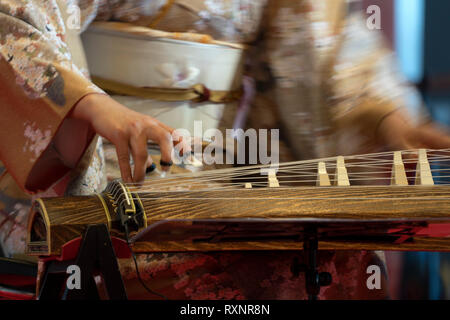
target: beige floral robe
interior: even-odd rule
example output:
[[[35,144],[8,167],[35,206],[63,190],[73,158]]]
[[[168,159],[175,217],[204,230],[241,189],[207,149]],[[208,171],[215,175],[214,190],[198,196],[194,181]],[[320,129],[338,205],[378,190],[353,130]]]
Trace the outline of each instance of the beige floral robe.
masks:
[[[103,92],[92,84],[89,80],[75,64],[65,39],[70,35],[66,31],[57,1],[19,1],[1,0],[0,6],[0,243],[6,257],[24,252],[25,235],[31,197],[54,196],[66,194],[91,193],[101,190],[105,186],[103,153],[101,143],[86,127],[67,119],[72,108],[84,95]],[[56,141],[57,133],[64,132],[73,138],[72,143],[79,148],[80,162],[73,164],[62,163]],[[71,127],[77,128],[77,132],[69,132]]]
[[[404,104],[401,97],[408,89],[392,68],[392,53],[384,47],[379,33],[366,30],[360,16],[346,14],[344,1],[324,0],[180,0],[171,1],[81,0],[82,18],[88,22],[94,19],[126,21],[170,31],[193,31],[211,34],[218,39],[242,42],[249,44],[247,72],[255,81],[256,95],[246,126],[256,128],[281,128],[287,150],[280,160],[313,158],[336,153],[352,153],[373,144],[376,127],[383,117]],[[99,92],[74,64],[66,42],[66,31],[60,10],[55,1],[0,0],[0,159],[5,165],[0,182],[0,233],[2,244],[8,253],[21,246],[30,198],[21,191],[35,192],[47,190],[47,195],[63,194],[71,177],[78,176],[78,182],[70,184],[70,193],[80,193],[79,185],[92,192],[101,190],[101,148],[87,148],[94,137],[81,129],[77,131],[76,139],[81,141],[81,150],[96,150],[94,159],[88,151],[80,164],[61,164],[53,143],[58,136],[58,128],[63,128],[71,109],[86,94]],[[296,252],[252,252],[244,253],[154,254],[138,256],[140,272],[149,287],[171,299],[296,299],[305,297],[304,276],[295,277],[290,270],[293,259],[303,254]],[[365,252],[322,252],[319,259],[323,271],[328,271],[334,276],[334,285],[321,290],[320,298],[386,298],[386,290],[368,291],[366,285],[366,267],[371,264],[383,265],[374,254]],[[121,261],[121,268],[130,298],[158,298],[147,293],[137,280],[131,261]],[[231,125],[238,110],[225,113],[223,126]],[[383,90],[387,83],[398,90]]]

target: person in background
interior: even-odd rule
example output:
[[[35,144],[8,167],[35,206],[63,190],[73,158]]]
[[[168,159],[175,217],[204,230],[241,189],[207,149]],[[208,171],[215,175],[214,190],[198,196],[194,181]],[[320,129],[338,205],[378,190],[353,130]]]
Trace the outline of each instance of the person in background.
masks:
[[[189,31],[209,34],[218,39],[249,44],[246,75],[254,79],[256,94],[247,120],[241,127],[262,128],[281,128],[285,148],[280,160],[303,159],[376,150],[382,148],[394,150],[418,147],[441,148],[450,146],[450,138],[433,124],[416,122],[405,110],[404,95],[409,89],[394,70],[392,54],[384,45],[379,33],[367,30],[363,19],[347,10],[346,1],[324,0],[267,0],[141,1],[111,0],[49,1],[0,0],[0,159],[4,165],[0,170],[0,242],[6,255],[23,252],[26,221],[32,196],[36,197],[100,192],[105,185],[100,135],[109,140],[116,146],[122,178],[126,182],[140,182],[152,160],[147,155],[147,140],[159,142],[163,161],[169,162],[173,143],[170,136],[172,129],[152,118],[138,114],[117,103],[93,84],[76,60],[77,42],[72,30],[66,28],[64,17],[68,4],[80,5],[83,19],[82,30],[95,19],[124,21],[169,31]],[[290,269],[293,260],[302,254],[292,252],[192,253],[139,255],[138,259],[140,272],[149,287],[170,299],[297,299],[305,297],[303,276],[295,277]],[[337,299],[380,299],[388,296],[385,282],[382,290],[369,291],[366,285],[366,266],[373,264],[384,265],[375,253],[367,252],[327,252],[320,253],[319,263],[333,275],[334,283],[321,291],[320,298]],[[145,290],[138,281],[132,261],[121,261],[121,269],[130,298],[159,298]],[[231,110],[224,113],[223,126],[230,128],[240,110]],[[131,173],[130,156],[134,158],[135,168]]]

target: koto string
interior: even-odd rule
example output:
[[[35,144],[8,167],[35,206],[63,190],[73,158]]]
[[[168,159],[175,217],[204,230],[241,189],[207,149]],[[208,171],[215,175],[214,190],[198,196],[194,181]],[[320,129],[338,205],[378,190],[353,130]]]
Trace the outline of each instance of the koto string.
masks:
[[[190,178],[198,180],[199,179],[213,179],[218,178],[220,179],[234,177],[238,175],[258,174],[262,168],[270,168],[270,166],[256,166],[240,168],[221,169],[217,170],[199,172],[190,174]],[[327,158],[329,159],[313,160],[302,162],[279,164],[278,172],[284,173],[288,170],[295,170],[316,169],[317,162],[322,161],[335,162],[335,158]],[[346,158],[346,167],[349,168],[357,166],[361,166],[370,164],[376,166],[391,164],[392,166],[392,160],[375,159],[378,163],[364,161],[354,162],[350,162],[350,160],[360,158],[364,156],[354,156]],[[153,185],[160,179],[148,178],[147,177],[146,182],[140,184],[132,183],[126,185],[128,186],[138,186]],[[449,160],[449,156],[442,156],[438,157],[429,157],[429,161],[432,162]],[[169,179],[169,180],[181,177],[186,177],[186,174],[179,174],[173,175]],[[403,164],[412,164],[418,162],[415,160],[404,160]],[[335,163],[328,163],[331,168],[335,167]]]
[[[144,188],[148,185],[139,188],[135,185],[129,187],[130,190],[138,193],[144,193],[150,191],[157,191],[158,188],[163,188],[169,186],[179,186],[180,183],[189,184],[193,186],[203,184],[206,182],[220,182],[220,187],[216,187],[208,186],[207,190],[217,189],[217,188],[221,189],[225,187],[242,187],[244,183],[235,182],[231,182],[224,180],[224,176],[219,178],[199,179],[188,179],[182,180],[170,178],[162,182],[155,180],[155,182],[150,185],[150,188]],[[287,175],[279,175],[278,179],[282,182],[286,183],[291,182],[297,183],[308,182],[316,182],[317,173],[301,173],[303,174]],[[368,180],[373,181],[389,179],[388,177],[377,177],[372,175],[378,175],[391,172],[389,171],[378,171],[374,172],[349,172],[348,174],[350,181],[359,181]],[[450,170],[448,169],[430,169],[431,173],[444,173]],[[264,176],[252,177],[252,181],[257,180],[263,181],[268,179]],[[235,176],[230,179],[237,180],[244,180],[249,177]],[[287,180],[287,178],[305,178],[307,179],[291,180]],[[414,173],[416,170],[405,170],[405,173]],[[441,175],[436,178],[448,178],[448,175]],[[330,181],[334,181],[334,177],[330,177]],[[258,183],[257,181],[252,183]],[[161,190],[165,192],[166,190]]]
[[[249,167],[232,168],[198,172],[190,174],[180,174],[172,175],[168,178],[148,178],[142,183],[129,183],[124,185],[133,193],[145,195],[145,193],[193,191],[189,189],[208,184],[205,188],[196,189],[196,191],[204,190],[211,191],[243,188],[243,183],[229,181],[246,180],[252,180],[252,186],[259,187],[267,187],[267,176],[261,176],[261,169],[270,169],[269,164]],[[345,164],[350,182],[364,181],[368,182],[389,181],[391,176],[381,177],[371,175],[391,174],[393,162],[393,152],[385,152],[381,153],[345,157]],[[336,157],[322,159],[292,162],[279,164],[277,171],[277,177],[280,182],[299,185],[304,184],[315,183],[317,175],[317,162],[326,162],[327,169],[332,172],[336,167]],[[450,177],[449,175],[445,175],[446,171],[450,171],[450,164],[445,162],[450,162],[450,149],[443,150],[428,150],[427,154],[432,173],[441,173],[434,178],[439,180]],[[402,151],[403,163],[406,166],[417,163],[417,151]],[[116,185],[110,192],[116,197],[121,187]],[[126,197],[122,192],[120,196],[120,203],[127,201]],[[405,169],[405,173],[413,174],[416,169]],[[360,169],[373,170],[366,172],[352,172]],[[334,182],[334,175],[329,173],[330,182]],[[175,188],[178,190],[163,190],[168,187]]]
[[[221,180],[222,182],[220,187],[213,187],[209,186],[207,190],[222,190],[229,189],[237,187],[241,188],[243,186],[238,183],[223,182],[224,178],[222,174],[219,178],[211,179],[205,178],[207,179],[186,180],[182,182],[194,185],[204,183],[206,180],[207,182]],[[174,184],[179,185],[180,181],[179,182],[175,175],[168,179],[160,179],[164,182],[160,182],[157,178],[152,184],[152,188],[148,189],[142,188],[144,187],[138,188],[134,187],[134,190],[138,191],[134,193],[140,194],[148,192],[158,192],[157,188],[160,188],[166,186],[173,186]],[[349,177],[351,181],[360,181],[364,180],[371,179],[375,181],[380,180],[389,180],[389,178],[375,178],[368,176],[364,176],[363,173],[349,173]],[[315,180],[304,180],[286,181],[286,177],[280,176],[280,180],[285,183],[296,183],[315,182]],[[432,172],[442,172],[449,169],[433,169]],[[255,186],[267,186],[263,183],[254,183]],[[439,179],[443,178],[447,178],[450,176],[440,175]],[[359,175],[358,178],[354,178],[353,174]],[[415,172],[412,170],[407,170],[408,173]],[[390,172],[391,168],[389,167],[386,172]],[[258,179],[263,179],[266,177],[258,177]],[[308,176],[316,176],[315,173]],[[234,174],[234,178],[237,179],[236,174]],[[129,188],[133,191],[133,186]],[[181,191],[182,190],[177,190],[173,192]],[[167,192],[167,189],[162,191]],[[302,176],[307,176],[305,174]]]

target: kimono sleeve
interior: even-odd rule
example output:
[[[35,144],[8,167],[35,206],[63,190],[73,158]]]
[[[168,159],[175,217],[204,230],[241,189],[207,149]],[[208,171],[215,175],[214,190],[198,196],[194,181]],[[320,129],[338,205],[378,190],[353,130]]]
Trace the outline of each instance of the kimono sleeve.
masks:
[[[369,30],[366,25],[364,17],[359,14],[355,14],[349,17],[342,35],[343,39],[335,63],[330,82],[333,95],[333,111],[338,128],[349,131],[353,129],[358,130],[363,133],[369,138],[375,140],[377,129],[383,119],[393,112],[402,109],[402,112],[418,115],[426,115],[420,99],[411,99],[418,96],[417,92],[402,75],[397,65],[394,53],[389,49],[380,31],[376,30]]]
[[[29,192],[43,191],[67,173],[70,169],[59,156],[52,142],[74,106],[85,96],[92,93],[101,93],[102,91],[93,85],[78,69],[73,63],[64,38],[65,26],[55,0],[44,1],[0,0],[0,159],[20,187]],[[81,138],[85,149],[94,136],[86,134]],[[30,184],[32,173],[40,178]]]

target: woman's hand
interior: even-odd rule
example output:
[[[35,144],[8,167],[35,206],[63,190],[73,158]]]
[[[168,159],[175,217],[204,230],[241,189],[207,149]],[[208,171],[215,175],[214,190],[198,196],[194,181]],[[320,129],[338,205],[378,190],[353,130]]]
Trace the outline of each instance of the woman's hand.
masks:
[[[417,127],[411,124],[411,122],[406,115],[400,110],[398,110],[385,117],[380,124],[377,131],[377,136],[378,142],[392,150],[399,150],[418,149],[422,148],[429,149],[443,149],[450,148],[450,137],[446,131],[431,123]]]
[[[150,117],[131,110],[120,104],[108,96],[101,94],[92,94],[83,98],[73,110],[71,117],[88,122],[96,133],[105,138],[115,145],[119,162],[122,178],[126,183],[136,182],[140,182],[144,180],[147,168],[153,163],[148,154],[147,144],[148,140],[152,140],[160,146],[161,152],[161,160],[165,162],[171,162],[173,146],[172,135],[173,129]],[[131,173],[130,158],[130,153],[134,160],[134,174]]]

